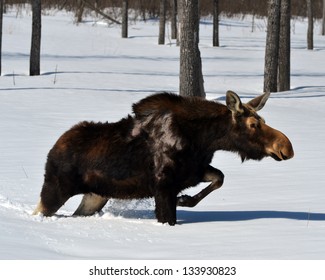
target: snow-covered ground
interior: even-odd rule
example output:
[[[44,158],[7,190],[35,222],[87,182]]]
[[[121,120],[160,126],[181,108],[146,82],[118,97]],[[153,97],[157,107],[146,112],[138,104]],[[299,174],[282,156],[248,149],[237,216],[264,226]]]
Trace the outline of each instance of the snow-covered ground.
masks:
[[[209,196],[193,209],[178,208],[178,224],[174,227],[158,224],[154,215],[153,200],[133,201],[110,201],[102,213],[89,217],[69,217],[77,207],[81,197],[72,198],[53,218],[30,215],[39,199],[47,153],[59,136],[77,122],[86,120],[115,122],[131,112],[131,104],[154,92],[161,91],[178,92],[179,48],[168,37],[164,46],[157,45],[158,25],[157,21],[138,22],[130,26],[128,39],[120,39],[120,27],[101,24],[90,19],[79,25],[74,25],[72,15],[50,12],[43,16],[41,77],[28,77],[31,23],[31,13],[18,14],[13,11],[4,15],[2,75],[0,79],[0,259],[211,259],[325,259],[325,111],[325,38],[319,35],[319,25],[315,26],[315,51],[306,50],[306,21],[296,20],[292,22],[292,70],[291,91],[272,94],[261,114],[270,125],[284,132],[293,142],[296,157],[283,163],[268,159],[259,162],[250,161],[243,164],[235,154],[217,151],[212,164],[222,170],[226,176],[224,186]],[[207,98],[224,102],[225,92],[230,89],[236,92],[246,101],[262,92],[263,84],[265,37],[265,20],[259,20],[253,33],[250,17],[243,19],[222,19],[220,29],[221,48],[211,48],[212,23],[208,20],[202,21],[200,28],[200,45]],[[186,191],[189,195],[198,192],[204,185]]]

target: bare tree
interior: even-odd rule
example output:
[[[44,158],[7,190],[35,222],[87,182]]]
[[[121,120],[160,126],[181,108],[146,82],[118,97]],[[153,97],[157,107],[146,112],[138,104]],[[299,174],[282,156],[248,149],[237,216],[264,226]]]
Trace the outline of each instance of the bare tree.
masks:
[[[76,22],[77,24],[82,22],[82,18],[83,16],[85,5],[83,1],[81,0],[77,0],[77,5],[75,13]]]
[[[182,0],[177,0],[177,7],[178,23],[177,21],[178,28],[176,44],[178,46],[180,46],[180,40],[182,28],[181,26],[182,24],[181,20],[182,10],[183,10],[182,7]]]
[[[170,0],[171,2],[171,39],[177,39],[177,0]]]
[[[3,18],[3,14],[4,8],[3,10],[4,4],[4,0],[0,0],[0,77],[2,73],[2,32]]]
[[[32,37],[31,41],[30,62],[30,74],[31,76],[36,75],[40,75],[40,61],[41,39],[41,0],[33,0],[32,3]]]
[[[323,0],[323,12],[322,27],[322,34],[324,37],[325,33],[325,0]]]
[[[313,50],[313,14],[312,1],[310,0],[306,0],[307,6],[307,11],[308,23],[307,40],[307,49],[312,50]]]
[[[267,35],[266,42],[265,58],[264,79],[264,92],[276,92],[277,90],[278,63],[279,45],[280,18],[280,0],[269,0],[268,13]]]
[[[123,0],[122,7],[122,38],[127,38],[128,36],[128,0]]]
[[[159,33],[158,44],[162,45],[165,44],[165,32],[166,14],[166,0],[160,0],[159,20]]]
[[[97,0],[94,4],[92,1],[85,0],[81,0],[84,4],[86,6],[90,9],[94,11],[98,14],[104,17],[104,18],[117,24],[122,24],[119,21],[111,17],[103,12],[98,8],[98,5]]]
[[[219,45],[219,0],[213,0],[213,46],[218,47]]]
[[[180,38],[180,90],[179,88],[180,95],[187,96],[196,96],[205,97],[205,93],[203,83],[202,66],[200,52],[198,44],[199,44],[199,19],[198,0],[180,0],[181,4],[181,12],[180,19],[181,23]]]
[[[278,91],[283,91],[290,90],[290,32],[291,8],[291,0],[281,0],[280,15],[280,23],[279,46],[278,70]]]

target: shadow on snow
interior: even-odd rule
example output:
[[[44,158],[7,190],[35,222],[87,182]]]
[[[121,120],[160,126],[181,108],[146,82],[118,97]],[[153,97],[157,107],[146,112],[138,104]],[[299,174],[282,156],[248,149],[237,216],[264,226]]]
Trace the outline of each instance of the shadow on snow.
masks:
[[[261,219],[283,219],[303,221],[325,221],[325,213],[304,212],[284,211],[263,210],[249,211],[199,211],[177,210],[177,219],[179,224],[203,223],[206,222],[228,222],[247,221]],[[102,215],[105,215],[105,213],[110,213],[116,216],[128,219],[155,219],[154,210],[144,210],[130,209],[119,211],[117,209],[113,209],[107,208]]]
[[[181,224],[191,223],[208,222],[222,222],[227,221],[231,222],[238,221],[246,221],[260,219],[287,219],[291,220],[312,221],[325,221],[325,214],[323,213],[302,212],[280,211],[265,210],[249,211],[194,211],[178,210],[178,219]]]

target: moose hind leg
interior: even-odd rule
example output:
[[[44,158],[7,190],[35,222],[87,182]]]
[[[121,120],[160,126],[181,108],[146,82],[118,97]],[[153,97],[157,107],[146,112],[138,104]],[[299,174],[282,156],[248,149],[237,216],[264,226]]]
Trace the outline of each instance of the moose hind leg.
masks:
[[[43,214],[46,213],[46,209],[44,205],[43,204],[42,199],[40,199],[40,200],[32,214],[33,215]]]
[[[177,197],[177,206],[192,207],[196,206],[199,202],[212,192],[217,189],[218,189],[222,186],[224,179],[224,174],[219,170],[209,165],[205,173],[203,178],[203,182],[212,182],[208,186],[195,195],[194,196],[184,195]]]
[[[45,216],[51,216],[56,213],[56,211],[72,196],[67,193],[62,193],[58,188],[53,185],[49,183],[44,183],[41,193],[41,197],[40,200],[33,213],[33,215],[42,214]]]
[[[82,200],[79,206],[73,215],[86,216],[90,216],[97,212],[98,212],[104,207],[108,200],[108,198],[103,197],[93,193],[89,193],[84,195]]]

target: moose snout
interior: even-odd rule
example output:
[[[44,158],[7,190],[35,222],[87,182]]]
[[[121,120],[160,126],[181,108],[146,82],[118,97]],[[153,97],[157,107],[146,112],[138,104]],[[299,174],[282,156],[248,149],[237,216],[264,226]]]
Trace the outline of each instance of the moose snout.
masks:
[[[287,160],[293,157],[294,155],[294,153],[291,142],[289,141],[283,145],[282,143],[278,143],[274,144],[273,153],[271,156],[275,159],[280,161],[283,160]]]
[[[269,155],[274,159],[278,161],[287,160],[293,158],[294,154],[293,146],[292,145],[289,139],[282,133],[278,131],[276,131],[277,136],[273,142],[266,150]]]

